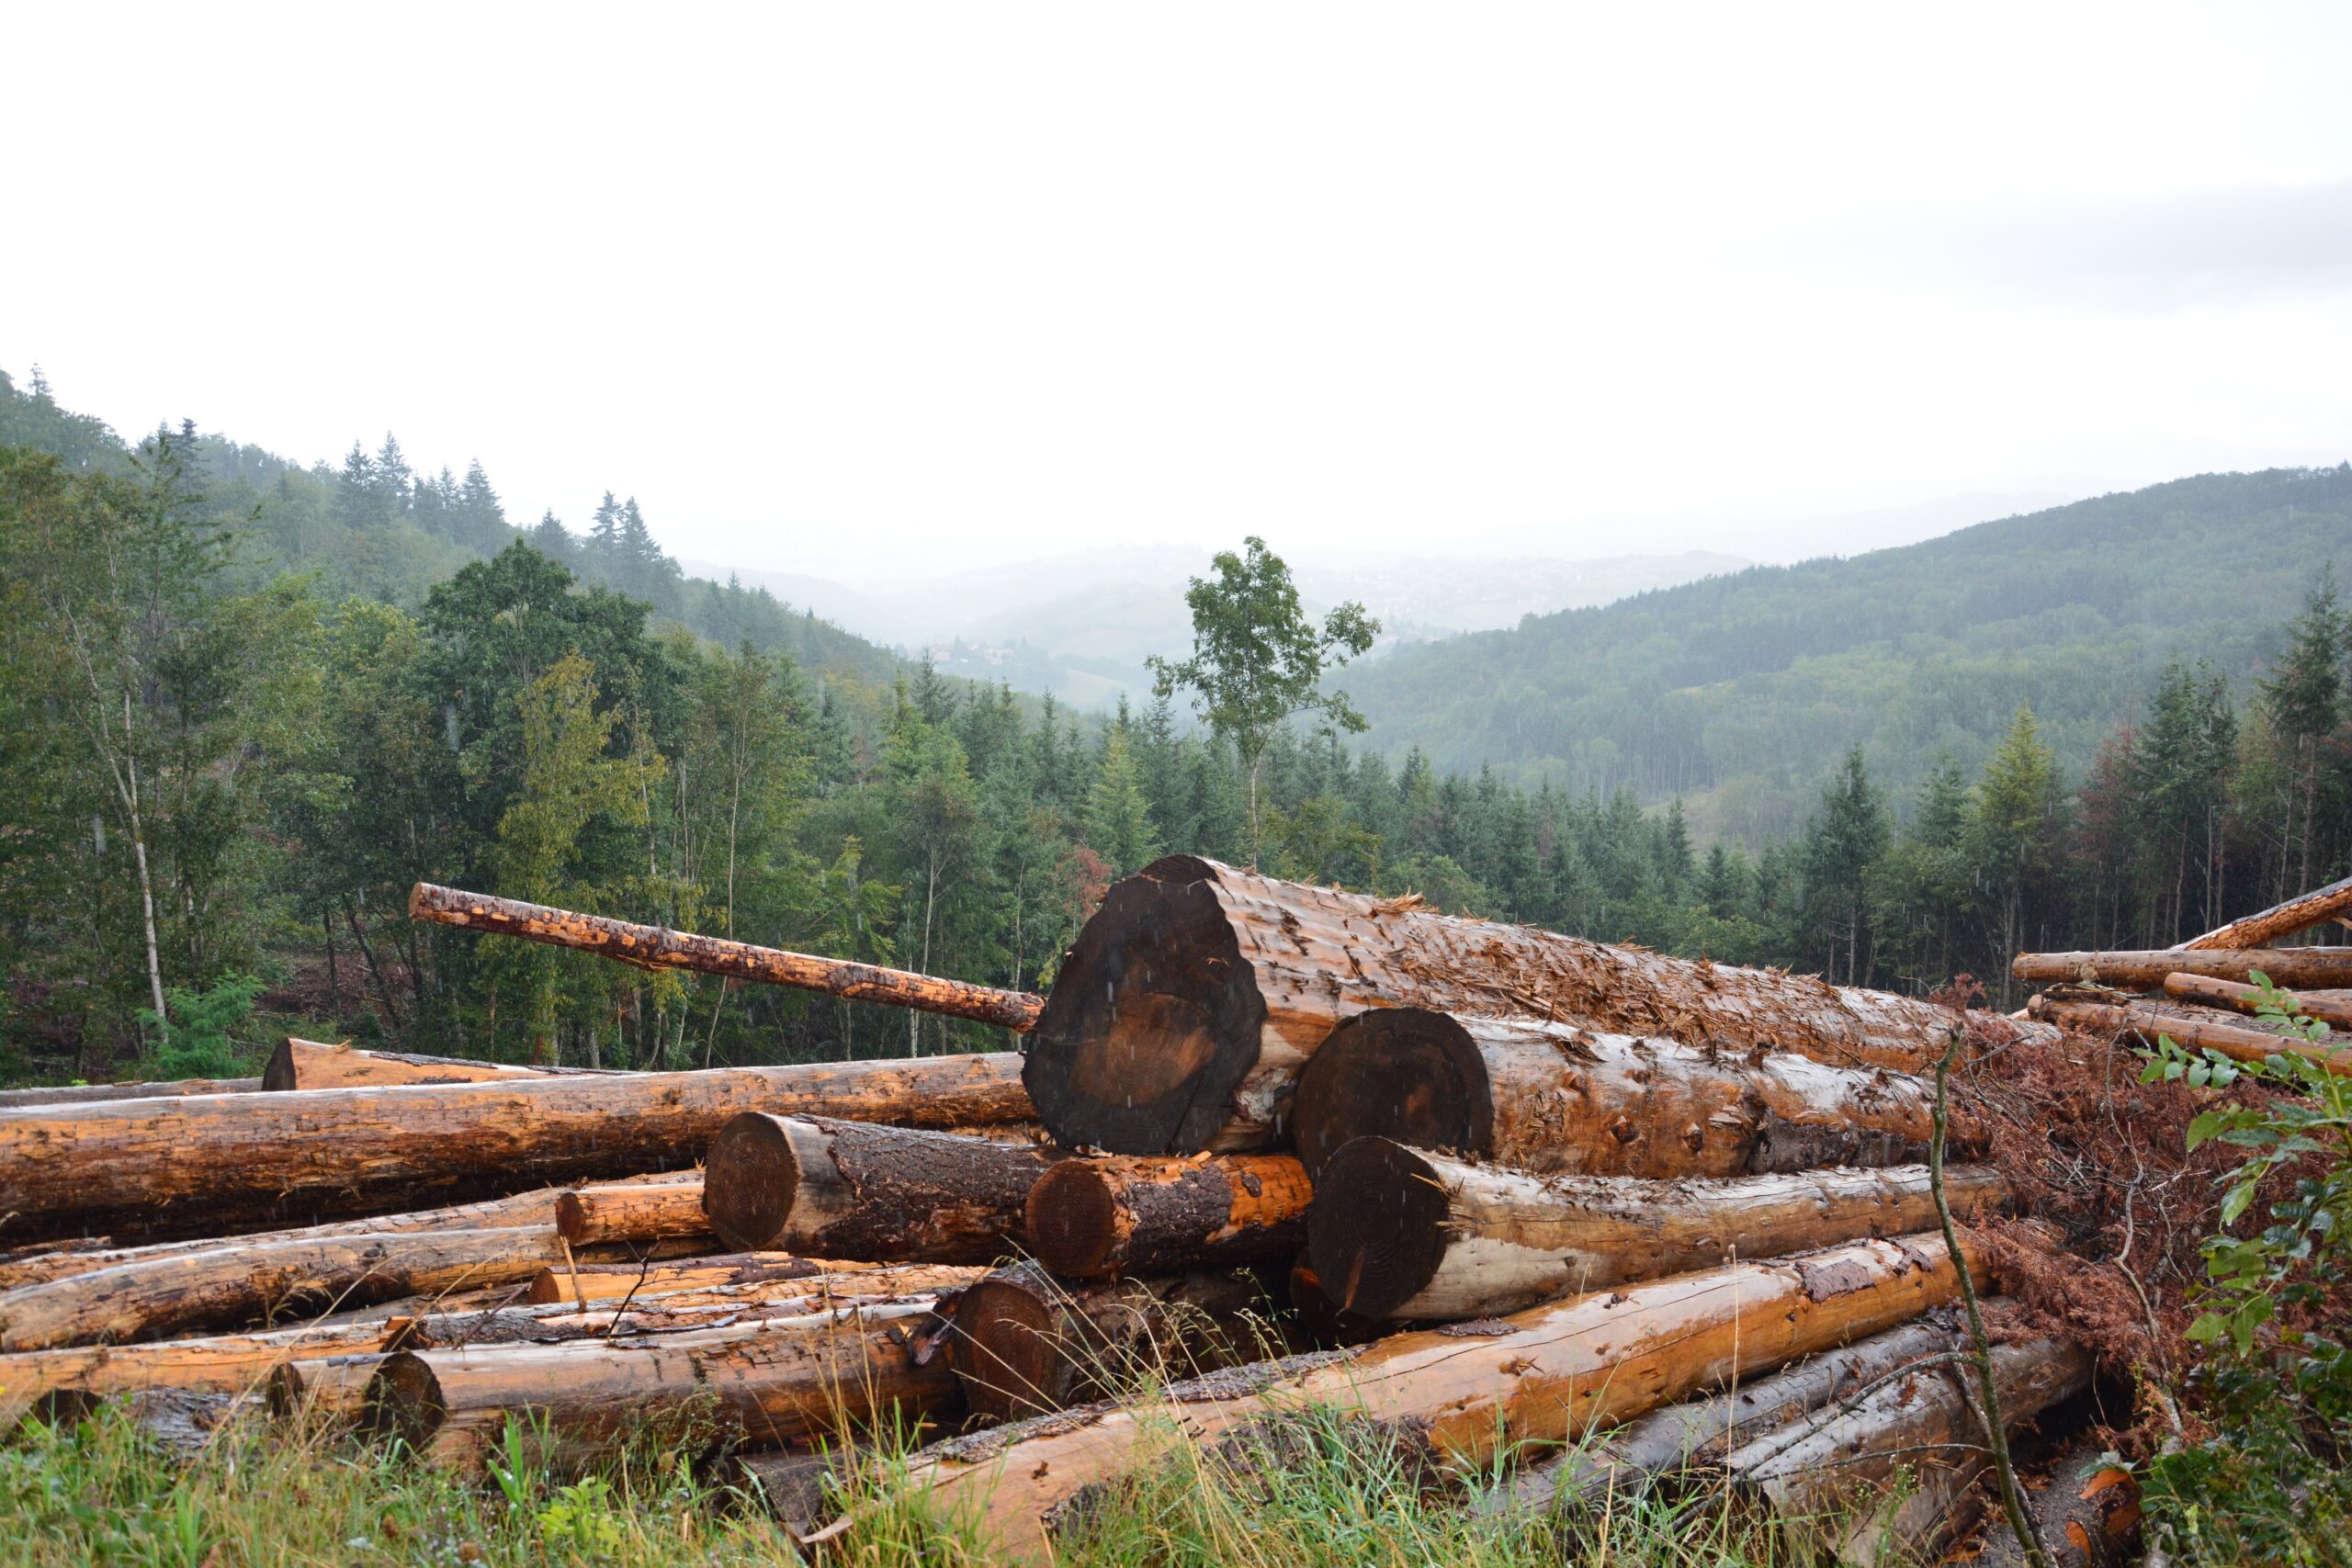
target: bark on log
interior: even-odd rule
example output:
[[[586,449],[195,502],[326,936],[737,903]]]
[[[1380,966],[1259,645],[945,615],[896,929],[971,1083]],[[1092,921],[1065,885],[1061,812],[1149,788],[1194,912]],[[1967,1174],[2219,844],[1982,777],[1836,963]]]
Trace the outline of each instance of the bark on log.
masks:
[[[419,883],[411,893],[410,918],[502,934],[594,953],[643,966],[678,968],[762,983],[818,991],[847,998],[962,1018],[1023,1032],[1034,1026],[1044,1000],[1030,993],[1011,991],[884,967],[777,950]]]
[[[1955,1016],[1946,1010],[1887,994],[1832,987],[1813,978],[1682,960],[1521,927],[1437,915],[1409,899],[1384,900],[1266,878],[1192,856],[1169,856],[1114,886],[1068,955],[1027,1051],[1025,1078],[1044,1122],[1063,1145],[1141,1155],[1261,1148],[1278,1142],[1298,1072],[1340,1021],[1370,1009],[1398,1007],[1565,1020],[1597,1029],[1805,1055],[1832,1064],[1917,1069],[1941,1054]],[[2020,1027],[1990,1014],[1970,1014],[1970,1024],[1988,1043],[2013,1038]]]
[[[1804,1539],[1817,1539],[1824,1523],[1838,1524],[1838,1556],[1860,1565],[1931,1553],[1973,1519],[1952,1510],[1991,1463],[1981,1424],[1966,1392],[1973,1369],[1948,1363],[1899,1378],[1853,1404],[1787,1432],[1772,1434],[1725,1455],[1719,1465],[1736,1494]],[[2058,1401],[2088,1387],[2094,1365],[2088,1350],[2072,1341],[2044,1337],[1994,1348],[1994,1377],[2007,1427],[2013,1434]]]
[[[358,1048],[348,1043],[330,1044],[288,1037],[275,1049],[258,1088],[272,1092],[367,1086],[508,1081],[559,1076],[583,1076],[599,1070],[571,1067],[537,1067]]]
[[[675,1335],[395,1353],[376,1372],[367,1396],[371,1428],[396,1434],[432,1462],[468,1472],[479,1472],[511,1415],[543,1427],[550,1464],[569,1471],[607,1458],[635,1439],[769,1448],[835,1433],[877,1415],[907,1420],[949,1415],[960,1404],[961,1390],[946,1355],[922,1357],[913,1348],[933,1319],[934,1299],[916,1297],[727,1328]]]
[[[685,1179],[662,1184],[605,1184],[566,1190],[557,1196],[554,1207],[555,1223],[563,1237],[576,1247],[604,1242],[633,1242],[687,1237],[710,1234],[702,1205],[703,1185],[699,1170]]]
[[[2052,1568],[2121,1568],[2132,1560],[2140,1533],[2142,1508],[2139,1483],[2130,1472],[2112,1464],[2097,1442],[2084,1441],[2061,1457],[2046,1486],[2030,1495],[2028,1505],[2041,1543],[2051,1557]],[[1996,1513],[1978,1554],[1972,1561],[1974,1568],[2023,1568],[2028,1557],[2004,1517]]]
[[[1378,1318],[1444,1321],[1507,1314],[1570,1293],[1702,1269],[1742,1258],[1774,1257],[1862,1238],[1915,1233],[1938,1223],[1926,1166],[1873,1170],[1847,1168],[1718,1179],[1657,1180],[1570,1176],[1537,1177],[1498,1167],[1473,1165],[1377,1137],[1350,1143],[1326,1168],[1311,1213],[1309,1258],[1340,1308]],[[1946,1190],[1956,1216],[1997,1206],[2007,1185],[1989,1167],[1948,1171]]]
[[[1064,1160],[1035,1181],[1025,1201],[1025,1235],[1037,1259],[1056,1273],[1083,1280],[1121,1273],[1222,1268],[1294,1256],[1305,1246],[1306,1207],[1313,1192],[1299,1161],[1288,1156],[1224,1156],[1190,1159],[1119,1156]]]
[[[1474,1505],[1474,1513],[1525,1517],[1646,1492],[1665,1476],[1710,1461],[1763,1435],[1788,1430],[1808,1416],[1925,1357],[1956,1353],[1967,1345],[1964,1332],[1951,1323],[1922,1320],[1815,1356],[1740,1387],[1657,1408],[1552,1460],[1521,1469]]]
[[[31,1106],[52,1106],[130,1099],[145,1099],[170,1096],[254,1092],[263,1089],[263,1079],[256,1077],[173,1080],[89,1085],[53,1086],[0,1090],[0,1109]]]
[[[1786,1053],[1733,1053],[1540,1021],[1454,1016],[1418,1008],[1363,1014],[1339,1027],[1303,1074],[1295,1108],[1298,1152],[1311,1178],[1345,1143],[1376,1135],[1541,1173],[1653,1177],[1757,1175],[1834,1164],[1888,1165],[1923,1160],[1932,1121],[1932,1090],[1918,1078],[1883,1070],[1835,1067]],[[1954,1147],[1971,1148],[1983,1134],[1964,1111],[1955,1111]]]
[[[1046,1561],[1051,1529],[1087,1493],[1149,1457],[1154,1438],[1176,1425],[1196,1441],[1233,1437],[1304,1403],[1351,1406],[1387,1427],[1410,1463],[1473,1467],[1490,1460],[1499,1442],[1551,1446],[1733,1379],[1758,1375],[1798,1357],[1894,1326],[1954,1296],[1957,1278],[1939,1236],[1853,1244],[1802,1258],[1741,1264],[1549,1305],[1487,1325],[1460,1325],[1218,1374],[1171,1388],[1165,1404],[1135,1409],[1096,1404],[935,1445],[910,1466],[911,1483],[929,1486],[944,1511],[964,1510],[988,1543],[1015,1561]]]
[[[266,1399],[271,1415],[278,1420],[316,1419],[346,1426],[357,1424],[364,1417],[366,1391],[386,1357],[381,1352],[291,1359],[273,1369],[266,1382]]]
[[[2021,953],[2012,961],[2011,975],[2017,980],[2040,984],[2094,983],[2129,990],[2159,991],[2169,974],[2179,973],[2244,981],[2255,971],[2264,972],[2275,985],[2292,989],[2352,987],[2352,946],[2256,950],[2171,950]]]
[[[2277,940],[2336,918],[2352,908],[2352,876],[2227,924],[2180,945],[2183,951],[2261,949]]]
[[[2185,1001],[2253,1014],[2263,993],[2254,985],[2224,979],[2174,972],[2166,976],[2163,987],[2166,995]],[[2296,995],[2303,1016],[2319,1020],[2336,1032],[2352,1032],[2352,1003],[2332,996]]]
[[[563,1244],[552,1223],[495,1229],[357,1235],[223,1246],[125,1264],[0,1294],[0,1353],[187,1332],[278,1314],[363,1305],[389,1299],[525,1280],[564,1257]],[[615,1255],[616,1248],[594,1253],[598,1262]]]
[[[677,1290],[704,1290],[770,1280],[813,1279],[824,1275],[827,1266],[790,1252],[765,1252],[707,1256],[673,1262],[638,1261],[554,1264],[535,1273],[524,1300],[534,1304],[566,1302],[607,1302]]]
[[[87,1230],[118,1235],[221,1234],[393,1206],[411,1208],[424,1196],[473,1197],[541,1183],[594,1180],[692,1164],[726,1119],[749,1109],[949,1126],[1025,1121],[1031,1114],[1013,1053],[655,1074],[613,1074],[485,1083],[187,1097],[0,1112],[0,1235],[26,1240]]]
[[[790,1250],[812,1257],[957,1263],[991,1262],[1023,1239],[1023,1210],[1031,1185],[1062,1155],[1036,1146],[821,1118],[745,1112],[728,1122],[711,1145],[705,1170],[705,1207],[717,1235],[737,1251]]]
[[[2114,1037],[2128,1035],[2151,1047],[2163,1036],[2188,1049],[2211,1049],[2235,1060],[2258,1063],[2278,1055],[2304,1056],[2337,1075],[2352,1075],[2352,1040],[2338,1036],[2323,1044],[2293,1040],[2264,1030],[2242,1027],[2170,1013],[2147,1005],[2123,1005],[2038,997],[2029,1006],[2036,1017],[2064,1027]]]
[[[958,1294],[953,1304],[956,1365],[971,1416],[1001,1422],[1114,1396],[1154,1381],[1180,1380],[1289,1353],[1297,1348],[1281,1341],[1263,1279],[1247,1269],[1193,1272],[1071,1288],[1032,1262],[997,1270]]]

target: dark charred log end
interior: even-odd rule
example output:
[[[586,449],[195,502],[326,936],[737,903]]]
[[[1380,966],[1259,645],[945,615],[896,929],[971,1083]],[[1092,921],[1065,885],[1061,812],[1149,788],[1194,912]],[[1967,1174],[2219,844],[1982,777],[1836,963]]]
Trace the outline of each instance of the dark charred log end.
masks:
[[[1267,1008],[1212,885],[1215,868],[1192,857],[1176,855],[1115,885],[1070,950],[1025,1049],[1023,1077],[1039,1117],[1061,1145],[1129,1154],[1193,1153],[1207,1148],[1233,1114],[1231,1093],[1258,1059]]]
[[[413,1449],[422,1446],[440,1427],[447,1416],[447,1406],[435,1375],[428,1362],[413,1352],[401,1351],[387,1356],[368,1382],[363,1393],[359,1427],[376,1436],[397,1437]]]
[[[577,1191],[569,1190],[559,1194],[556,1203],[556,1223],[560,1235],[569,1243],[577,1246],[586,1241],[591,1218],[589,1202]]]
[[[1075,1277],[1099,1276],[1114,1269],[1112,1255],[1118,1238],[1116,1185],[1100,1169],[1084,1160],[1066,1160],[1047,1170],[1031,1189],[1025,1206],[1025,1224],[1029,1246],[1040,1262],[1054,1272]]]
[[[786,1228],[799,1183],[799,1168],[783,1118],[749,1111],[730,1119],[712,1140],[706,1164],[702,1205],[715,1233],[731,1251],[764,1251]]]
[[[1340,1148],[1358,1138],[1381,1137],[1412,1146],[1481,1157],[1492,1151],[1494,1113],[1485,1063],[1467,1031],[1446,1013],[1402,1007],[1363,1012],[1340,1023],[1308,1060],[1293,1100],[1292,1122],[1298,1157],[1319,1187],[1323,1168]]]
[[[954,1322],[958,1340],[956,1365],[971,1416],[1003,1423],[1059,1408],[1057,1362],[1061,1352],[1053,1285],[1016,1272],[1012,1277],[986,1279],[966,1290],[958,1303]]]
[[[299,1089],[300,1084],[292,1050],[293,1042],[290,1037],[281,1040],[272,1054],[263,1074],[262,1089],[266,1092],[285,1092]]]
[[[1443,1257],[1443,1232],[1450,1205],[1436,1170],[1417,1151],[1386,1138],[1368,1137],[1351,1141],[1327,1162],[1309,1211],[1308,1258],[1324,1290],[1341,1312],[1384,1320],[1419,1293],[1435,1275]]]

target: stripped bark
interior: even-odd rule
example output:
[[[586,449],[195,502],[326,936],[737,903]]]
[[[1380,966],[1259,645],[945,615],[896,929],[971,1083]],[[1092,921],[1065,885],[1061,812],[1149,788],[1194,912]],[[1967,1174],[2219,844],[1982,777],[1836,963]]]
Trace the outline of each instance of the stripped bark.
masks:
[[[2150,1047],[2165,1037],[2190,1050],[2211,1049],[2238,1061],[2261,1062],[2274,1055],[2301,1055],[2339,1075],[2352,1074],[2352,1039],[2339,1036],[2319,1044],[2261,1030],[2212,1021],[2147,1005],[2119,1005],[2037,996],[2028,1006],[2037,1018],[2071,1029],[2114,1037],[2129,1036]]]
[[[699,1170],[681,1179],[662,1184],[605,1184],[567,1190],[556,1196],[554,1220],[561,1235],[576,1247],[600,1242],[649,1241],[709,1235],[708,1222],[702,1209],[703,1185]]]
[[[2184,951],[2260,949],[2283,936],[2290,935],[2352,911],[2352,877],[2347,877],[2222,927],[2180,944]]]
[[[2293,988],[2352,987],[2352,946],[2257,950],[2169,950],[2021,953],[2012,961],[2011,975],[2018,980],[2037,983],[2094,983],[2132,990],[2160,990],[2169,974],[2178,973],[2244,981],[2256,970],[2266,974],[2275,985]]]
[[[2189,1002],[2254,1013],[2265,993],[2256,986],[2225,979],[2178,973],[2167,975],[2163,987],[2167,996]],[[2296,998],[2304,1016],[2323,1021],[2337,1032],[2352,1032],[2352,1001],[2335,997],[2297,994]]]
[[[1046,1171],[1031,1189],[1024,1204],[1026,1236],[1038,1260],[1057,1274],[1084,1279],[1130,1272],[1221,1268],[1295,1256],[1305,1244],[1306,1209],[1313,1191],[1299,1161],[1288,1156],[1226,1156],[1191,1158],[1116,1156],[1066,1160]]]

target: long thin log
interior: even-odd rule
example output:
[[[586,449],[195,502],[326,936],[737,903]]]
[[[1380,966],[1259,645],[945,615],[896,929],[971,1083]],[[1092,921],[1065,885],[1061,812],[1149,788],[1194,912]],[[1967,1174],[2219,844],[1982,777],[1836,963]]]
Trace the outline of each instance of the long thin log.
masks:
[[[1773,1257],[1871,1236],[1911,1234],[1936,1222],[1928,1168],[1838,1169],[1716,1179],[1657,1180],[1570,1176],[1537,1177],[1498,1167],[1469,1164],[1378,1137],[1351,1143],[1326,1166],[1311,1212],[1309,1258],[1340,1308],[1375,1317],[1443,1321],[1502,1314],[1568,1294],[1705,1268],[1745,1257]],[[1998,1173],[1988,1168],[1949,1172],[1946,1189],[1958,1213],[1998,1205],[2007,1190]]]
[[[504,1081],[590,1073],[594,1068],[537,1067],[358,1048],[348,1043],[327,1044],[288,1036],[275,1049],[258,1088],[273,1092],[347,1087]]]
[[[638,1440],[769,1447],[835,1434],[846,1425],[893,1413],[907,1423],[956,1411],[962,1393],[946,1355],[922,1356],[914,1347],[933,1317],[934,1297],[916,1296],[888,1304],[864,1304],[793,1318],[679,1335],[395,1353],[378,1370],[367,1393],[372,1426],[400,1436],[429,1461],[467,1472],[479,1471],[512,1416],[537,1428],[548,1463],[566,1470],[594,1462]]]
[[[2323,1044],[2299,1041],[2262,1030],[2239,1027],[2169,1013],[2147,1005],[2118,1005],[2041,997],[2029,1005],[2036,1017],[2064,1027],[2113,1036],[2128,1035],[2151,1047],[2165,1037],[2188,1049],[2211,1049],[2238,1061],[2263,1062],[2274,1055],[2301,1055],[2339,1075],[2352,1074],[2352,1041],[2339,1038]]]
[[[1186,1378],[1290,1352],[1296,1347],[1280,1343],[1264,1280],[1248,1269],[1206,1270],[1071,1288],[1033,1262],[995,1271],[960,1293],[955,1303],[956,1361],[971,1416],[1001,1422],[1108,1397],[1159,1381]]]
[[[1023,1239],[1024,1208],[1030,1187],[1062,1155],[1033,1145],[814,1117],[745,1112],[728,1122],[710,1146],[704,1177],[705,1207],[713,1229],[729,1247],[740,1251],[788,1250],[816,1257],[958,1263],[991,1262]]]
[[[674,1261],[616,1262],[551,1266],[534,1276],[525,1299],[530,1303],[605,1302],[684,1291],[710,1291],[733,1286],[795,1280],[842,1280],[854,1287],[859,1274],[881,1269],[928,1270],[933,1278],[900,1286],[901,1291],[949,1288],[944,1281],[967,1282],[972,1269],[945,1264],[872,1265],[813,1259],[792,1252],[768,1251],[696,1257]]]
[[[660,1184],[602,1184],[566,1190],[556,1196],[554,1220],[563,1237],[576,1247],[601,1242],[646,1241],[709,1235],[708,1221],[703,1211],[703,1181],[698,1169],[681,1180]]]
[[[877,966],[784,951],[418,883],[411,894],[410,918],[482,931],[586,952],[647,966],[678,968],[966,1019],[1023,1032],[1033,1027],[1044,1004],[1037,996]]]
[[[1298,1152],[1310,1175],[1355,1137],[1378,1136],[1544,1173],[1653,1177],[1756,1175],[1838,1164],[1890,1165],[1922,1159],[1932,1123],[1932,1091],[1919,1078],[1881,1069],[1834,1067],[1789,1053],[1724,1051],[1530,1020],[1484,1019],[1410,1008],[1359,1015],[1337,1028],[1303,1074],[1294,1110]]]
[[[1176,1385],[1164,1404],[1131,1409],[1104,1404],[1048,1416],[933,1447],[910,1468],[912,1484],[929,1487],[943,1509],[969,1517],[989,1544],[1012,1561],[1044,1562],[1054,1526],[1085,1495],[1150,1456],[1155,1439],[1178,1426],[1189,1438],[1212,1443],[1308,1404],[1353,1407],[1386,1427],[1408,1461],[1438,1468],[1486,1463],[1500,1444],[1555,1445],[1735,1378],[1758,1375],[1793,1359],[1894,1326],[1953,1296],[1955,1274],[1939,1236],[1850,1245],[1802,1258],[1736,1265],[1538,1308],[1464,1334],[1464,1325],[1393,1337],[1368,1347],[1317,1353]]]
[[[1305,1244],[1306,1208],[1313,1190],[1298,1160],[1289,1156],[1225,1156],[1202,1158],[1114,1156],[1067,1160],[1050,1168],[1034,1184],[1025,1201],[1025,1233],[1037,1259],[1056,1273],[1083,1280],[1118,1273],[1219,1268],[1295,1256]]]
[[[2170,974],[2178,973],[2245,981],[2256,970],[2266,974],[2274,985],[2295,989],[2352,987],[2352,946],[2256,950],[2169,950],[2021,953],[2013,960],[2010,972],[2017,980],[2039,984],[2096,983],[2130,990],[2156,991]]]
[[[0,1109],[32,1106],[51,1106],[130,1099],[141,1099],[180,1095],[202,1095],[259,1091],[264,1081],[256,1077],[237,1078],[137,1081],[96,1085],[51,1086],[0,1090]]]
[[[1442,916],[1409,899],[1385,900],[1267,878],[1192,856],[1169,856],[1114,886],[1068,955],[1027,1051],[1025,1078],[1044,1122],[1063,1145],[1138,1155],[1252,1149],[1277,1145],[1298,1074],[1340,1021],[1368,1010],[1399,1007],[1559,1020],[1612,1032],[1795,1053],[1837,1065],[1917,1069],[1935,1059],[1954,1020],[1947,1010],[1889,994],[1828,986],[1815,978],[1679,959],[1512,925]],[[1971,1015],[1971,1028],[1991,1045],[2031,1030],[1991,1015]]]
[[[2225,925],[2180,945],[2184,951],[2260,949],[2280,937],[2290,935],[2352,911],[2352,877],[2348,877]]]
[[[2225,979],[2179,973],[2167,975],[2163,985],[2165,995],[2186,1001],[2254,1014],[2264,993],[2257,986]],[[2297,1000],[2304,1016],[2321,1021],[2337,1032],[2352,1032],[2352,1002],[2331,997],[2298,995]]]
[[[516,1081],[189,1097],[0,1112],[0,1235],[32,1239],[85,1230],[130,1236],[253,1229],[534,1186],[599,1179],[692,1165],[726,1119],[750,1109],[948,1127],[1022,1121],[1031,1115],[1015,1054],[995,1054],[671,1073],[571,1076]]]

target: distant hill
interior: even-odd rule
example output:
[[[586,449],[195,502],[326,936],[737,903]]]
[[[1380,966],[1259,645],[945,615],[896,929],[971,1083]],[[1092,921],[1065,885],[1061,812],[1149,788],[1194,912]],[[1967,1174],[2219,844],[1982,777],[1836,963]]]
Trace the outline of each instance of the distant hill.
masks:
[[[1794,830],[1843,749],[1860,740],[1877,776],[1906,790],[1943,754],[1973,766],[1988,751],[2019,703],[2030,701],[2075,777],[2170,660],[2209,660],[2243,690],[2324,568],[2352,574],[2352,464],[2333,468],[2201,476],[1984,524],[1898,548],[1734,573],[1396,653],[1348,671],[1342,682],[1374,723],[1365,743],[1396,756],[1417,745],[1443,769],[1493,764],[1506,778],[1684,797],[1700,829],[1761,842]]]

